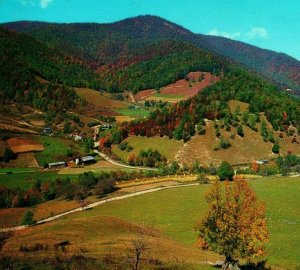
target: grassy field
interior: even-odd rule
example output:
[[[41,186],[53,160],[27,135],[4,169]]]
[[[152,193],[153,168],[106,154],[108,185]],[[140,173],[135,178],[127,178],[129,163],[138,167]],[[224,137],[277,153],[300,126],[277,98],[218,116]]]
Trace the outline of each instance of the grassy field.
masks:
[[[31,187],[35,180],[38,179],[42,181],[53,181],[58,178],[65,177],[69,177],[72,179],[77,179],[77,176],[69,175],[60,175],[55,171],[38,171],[36,172],[18,172],[10,174],[11,173],[1,174],[0,177],[0,186],[3,186],[9,188],[19,188],[25,190]]]
[[[84,150],[80,147],[78,143],[70,140],[66,140],[64,139],[46,136],[34,136],[35,139],[39,142],[44,145],[45,149],[44,151],[37,153],[36,152],[36,157],[39,164],[42,166],[47,163],[65,160],[68,154],[68,150],[73,150],[71,151],[76,152],[79,154],[83,154]]]
[[[143,118],[148,116],[150,112],[144,109],[140,108],[134,109],[135,108],[129,109],[131,108],[128,108],[124,109],[119,109],[115,111],[124,116],[130,116],[128,117],[138,118],[142,117]]]
[[[204,195],[211,185],[199,185],[201,186],[185,187],[165,190],[119,201],[112,202],[87,211],[68,216],[54,222],[20,232],[10,241],[6,248],[14,250],[22,243],[30,243],[48,241],[52,242],[64,240],[70,240],[73,249],[83,244],[95,256],[102,254],[110,247],[112,252],[117,251],[121,252],[124,248],[124,241],[139,230],[138,224],[155,228],[154,237],[156,241],[155,249],[159,258],[169,260],[177,258],[179,262],[195,263],[206,259],[213,260],[218,259],[218,255],[200,251],[195,246],[196,233],[194,227],[198,219],[202,217],[207,207],[204,199]],[[267,244],[268,262],[272,266],[293,268],[300,263],[300,203],[298,196],[300,189],[300,178],[285,178],[268,178],[252,181],[251,184],[257,193],[259,198],[267,204],[267,215],[271,241]]]
[[[130,136],[124,141],[129,143],[128,144],[134,148],[133,150],[129,152],[120,150],[117,146],[113,146],[112,151],[118,156],[124,160],[127,161],[129,155],[133,154],[138,155],[141,150],[145,150],[149,148],[155,149],[157,150],[168,159],[170,159],[174,160],[174,158],[179,149],[179,148],[183,146],[183,142],[181,141],[171,140],[165,137],[151,137],[149,138],[137,136]]]
[[[37,168],[30,168],[26,167],[28,168],[0,168],[0,174],[7,173],[15,173],[28,172],[32,172],[39,171],[39,169]]]

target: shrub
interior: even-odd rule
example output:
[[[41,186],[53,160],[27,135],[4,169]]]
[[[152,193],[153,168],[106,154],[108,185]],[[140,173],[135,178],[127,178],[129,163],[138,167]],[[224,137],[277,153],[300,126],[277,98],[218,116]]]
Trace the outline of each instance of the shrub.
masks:
[[[278,154],[280,150],[280,146],[278,144],[274,144],[272,148],[272,152],[276,154]]]
[[[37,223],[36,222],[34,219],[34,213],[32,211],[28,210],[25,214],[22,221],[22,225],[26,225],[31,226]]]
[[[237,133],[240,137],[244,137],[244,133],[242,125],[239,125],[237,128]]]
[[[219,167],[217,171],[217,174],[221,181],[228,179],[229,181],[233,180],[234,172],[233,168],[231,166],[228,162],[224,161],[223,161],[221,165]]]

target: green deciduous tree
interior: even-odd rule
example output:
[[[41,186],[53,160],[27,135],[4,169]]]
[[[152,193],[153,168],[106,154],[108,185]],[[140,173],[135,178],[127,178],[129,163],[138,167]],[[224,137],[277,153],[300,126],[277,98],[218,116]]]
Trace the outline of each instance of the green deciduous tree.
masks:
[[[219,167],[217,171],[217,174],[219,178],[221,181],[226,180],[226,179],[231,181],[232,180],[234,175],[234,171],[230,164],[228,162],[224,161],[223,161]]]

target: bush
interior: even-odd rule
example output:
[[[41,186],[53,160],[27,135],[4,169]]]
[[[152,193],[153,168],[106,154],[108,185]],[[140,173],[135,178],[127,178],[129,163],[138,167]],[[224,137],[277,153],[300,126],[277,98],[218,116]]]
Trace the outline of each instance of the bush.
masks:
[[[36,224],[36,221],[34,219],[34,213],[32,211],[28,210],[25,214],[22,221],[22,225],[32,226],[32,225]]]
[[[244,133],[242,125],[239,125],[237,129],[237,133],[240,137],[244,137]]]
[[[280,146],[278,144],[274,144],[272,148],[272,152],[276,154],[278,154],[280,150]]]
[[[231,181],[232,179],[233,181],[234,172],[233,168],[231,166],[228,162],[223,161],[221,165],[220,165],[218,169],[217,174],[221,181],[226,180],[226,179]]]

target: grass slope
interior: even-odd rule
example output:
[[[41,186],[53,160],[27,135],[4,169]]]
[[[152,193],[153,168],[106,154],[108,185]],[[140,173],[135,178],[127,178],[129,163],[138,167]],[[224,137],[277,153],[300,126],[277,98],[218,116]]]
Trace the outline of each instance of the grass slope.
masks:
[[[46,136],[36,136],[35,139],[40,143],[44,145],[45,149],[44,151],[35,154],[38,161],[38,163],[42,166],[47,163],[60,161],[65,160],[68,155],[68,151],[73,150],[71,151],[76,152],[80,155],[84,154],[84,150],[76,142],[64,139]]]
[[[182,141],[171,140],[165,137],[151,137],[149,138],[137,136],[130,136],[124,141],[129,143],[128,144],[134,148],[133,150],[129,152],[120,150],[117,146],[113,146],[112,150],[113,150],[114,153],[125,161],[127,161],[129,156],[133,154],[138,155],[141,150],[145,150],[149,148],[155,149],[159,151],[162,155],[166,156],[167,159],[174,160],[175,156],[180,148],[180,147],[184,146]]]
[[[194,245],[196,234],[194,227],[198,219],[202,217],[207,208],[204,195],[211,185],[202,185],[191,187],[186,187],[161,191],[119,201],[112,202],[93,209],[65,217],[60,220],[34,228],[19,232],[9,242],[5,249],[16,250],[21,243],[49,242],[51,243],[63,240],[70,240],[73,249],[78,248],[82,243],[94,255],[101,254],[110,247],[113,252],[124,250],[124,240],[139,231],[134,223],[149,226],[153,226],[160,235],[154,234],[158,237],[156,248],[158,258],[166,258],[171,255],[164,248],[174,248],[173,258],[177,257],[179,261],[200,261],[204,259],[215,259],[219,256],[197,250]],[[268,226],[270,231],[270,240],[267,245],[268,261],[272,266],[285,267],[294,267],[300,264],[300,203],[297,197],[300,191],[299,178],[270,178],[252,181],[251,184],[257,193],[258,197],[266,203],[267,209]]]

